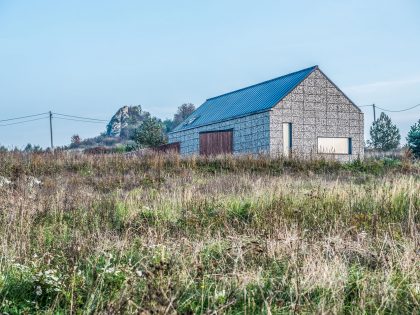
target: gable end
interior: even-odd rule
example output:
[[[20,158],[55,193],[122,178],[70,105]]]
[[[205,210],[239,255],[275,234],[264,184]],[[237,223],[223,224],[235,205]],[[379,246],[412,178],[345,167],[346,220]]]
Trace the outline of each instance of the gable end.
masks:
[[[360,108],[342,91],[321,69],[318,68],[318,71],[326,78],[328,82],[342,94],[359,112],[362,112]]]

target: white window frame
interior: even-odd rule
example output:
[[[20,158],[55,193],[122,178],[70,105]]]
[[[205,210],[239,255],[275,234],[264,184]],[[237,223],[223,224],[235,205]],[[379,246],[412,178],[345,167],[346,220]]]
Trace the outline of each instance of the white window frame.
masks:
[[[317,140],[317,152],[320,154],[341,155],[351,155],[352,153],[352,138],[350,137],[318,137]],[[338,152],[332,151],[334,150],[329,151],[325,150],[319,150],[323,147],[320,146],[320,139],[333,139],[331,140],[339,139],[343,139],[347,140],[347,143],[346,148],[347,146],[346,152],[342,151]]]

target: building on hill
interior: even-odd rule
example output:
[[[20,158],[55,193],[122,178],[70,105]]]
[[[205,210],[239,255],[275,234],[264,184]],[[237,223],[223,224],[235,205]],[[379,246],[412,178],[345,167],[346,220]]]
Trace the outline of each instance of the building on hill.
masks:
[[[291,154],[306,157],[322,156],[334,158],[343,161],[348,161],[363,157],[364,147],[364,120],[363,113],[318,67],[314,66],[267,81],[208,99],[182,123],[168,135],[169,143],[179,143],[180,153],[184,155],[193,154],[213,155],[222,154],[268,154],[274,156],[281,154],[287,156]]]

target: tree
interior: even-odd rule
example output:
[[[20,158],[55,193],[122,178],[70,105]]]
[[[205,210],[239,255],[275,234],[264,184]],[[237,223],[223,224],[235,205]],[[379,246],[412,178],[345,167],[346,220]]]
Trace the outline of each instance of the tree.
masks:
[[[370,135],[371,139],[368,142],[369,146],[375,149],[386,151],[395,149],[399,146],[401,137],[398,128],[392,122],[389,116],[382,112],[378,120],[374,121],[370,129]]]
[[[165,119],[163,122],[164,129],[166,133],[170,132],[171,131],[175,128],[175,124],[173,120],[169,119]]]
[[[408,146],[410,150],[413,154],[415,157],[420,158],[420,118],[417,123],[416,123],[412,126],[411,127],[406,138]]]
[[[136,142],[137,146],[141,148],[150,147],[155,147],[165,143],[166,142],[165,135],[163,128],[163,125],[161,121],[154,117],[153,118],[149,118],[143,121],[143,123],[135,130],[134,135],[132,139]]]
[[[81,139],[79,135],[76,134],[71,137],[71,142],[72,146],[76,147],[80,145],[81,141]]]
[[[171,132],[174,129],[180,124],[189,116],[195,111],[195,107],[194,104],[190,103],[185,103],[178,107],[177,111],[174,115],[173,119],[166,119],[163,121],[163,125],[165,133]]]
[[[43,148],[38,145],[31,146],[33,145],[31,144],[29,142],[23,150],[24,152],[31,153],[39,153],[43,151],[42,149]]]
[[[38,145],[34,145],[33,148],[33,152],[35,153],[39,153],[43,152],[43,151],[42,147]]]
[[[33,148],[31,144],[29,142],[24,149],[23,151],[26,152],[32,152]]]
[[[174,126],[175,127],[177,126],[182,122],[195,111],[195,107],[194,104],[190,103],[185,103],[180,106],[179,106],[177,111],[174,115],[174,120],[173,118]]]

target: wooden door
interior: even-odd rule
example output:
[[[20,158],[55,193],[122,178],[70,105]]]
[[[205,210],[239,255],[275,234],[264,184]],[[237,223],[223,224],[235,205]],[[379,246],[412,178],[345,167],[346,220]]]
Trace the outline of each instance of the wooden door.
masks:
[[[227,154],[231,154],[233,151],[233,130],[226,130],[222,131],[206,132],[200,133],[200,155],[210,155]]]

